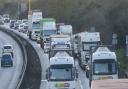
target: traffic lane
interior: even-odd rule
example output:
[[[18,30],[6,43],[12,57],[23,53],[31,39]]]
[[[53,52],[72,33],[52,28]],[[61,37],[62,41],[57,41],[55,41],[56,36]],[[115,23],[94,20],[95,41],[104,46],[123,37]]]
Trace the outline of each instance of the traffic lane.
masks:
[[[27,34],[22,33],[16,30],[10,29],[12,30],[16,33],[25,38],[28,42],[32,44],[32,45],[36,51],[39,57],[42,69],[42,80],[43,80],[47,79],[45,78],[46,72],[46,70],[48,67],[49,62],[48,55],[44,53],[43,49],[41,48],[39,44],[36,43],[38,42],[33,41],[28,38]]]
[[[79,80],[80,88],[83,89],[90,89],[89,84],[89,80],[86,76],[86,72],[81,69],[81,67],[80,67],[77,59],[75,59],[76,67],[78,69],[79,77],[78,82]]]
[[[42,68],[42,77],[40,89],[48,89],[48,86],[47,81],[45,75],[46,77],[46,71],[49,65],[49,63],[48,54],[45,54],[40,46],[40,45],[35,42],[29,40],[33,46],[36,50],[39,56]],[[78,79],[77,82],[76,89],[84,89],[80,86],[82,86],[80,82],[79,83],[80,79]],[[89,89],[88,87],[87,89]]]
[[[42,48],[41,48],[39,44],[38,44],[34,41],[30,40],[27,35],[17,31],[13,31],[16,33],[20,35],[25,38],[28,42],[30,42],[36,51],[39,57],[41,65],[42,71],[41,75],[42,74],[41,78],[42,76],[41,81],[40,89],[47,89],[48,88],[47,85],[47,81],[45,75],[46,77],[46,71],[48,67],[49,62],[48,55],[44,53]]]
[[[40,59],[42,70],[42,77],[41,82],[40,89],[46,89],[47,87],[47,81],[45,77],[46,73],[46,69],[48,68],[49,58],[48,60],[48,56],[46,53],[45,55],[42,49],[39,45],[40,44],[38,44],[34,41],[30,40],[27,35],[12,29],[10,30],[12,30],[16,33],[20,35],[30,42],[36,50],[36,51],[38,54]],[[81,70],[82,69],[78,66],[78,62],[76,65],[78,69],[79,73],[79,78],[77,82],[77,89],[90,89],[88,83],[88,78],[87,80],[85,72]]]
[[[0,82],[1,86],[0,89],[14,89],[16,86],[19,79],[23,63],[23,59],[21,50],[18,45],[11,37],[4,33],[0,31],[0,39],[2,40],[0,40],[2,44],[0,46],[3,46],[1,47],[0,48],[1,48],[4,46],[2,45],[9,44],[13,45],[14,49],[14,57],[13,62],[14,66],[9,68],[1,68],[0,66]]]
[[[42,77],[41,82],[40,89],[47,89],[48,88],[47,85],[47,81],[45,75],[46,77],[46,71],[49,65],[49,61],[48,56],[46,53],[45,55],[42,49],[39,45],[38,43],[37,45],[37,43],[30,40],[28,41],[32,44],[39,56],[42,69]]]

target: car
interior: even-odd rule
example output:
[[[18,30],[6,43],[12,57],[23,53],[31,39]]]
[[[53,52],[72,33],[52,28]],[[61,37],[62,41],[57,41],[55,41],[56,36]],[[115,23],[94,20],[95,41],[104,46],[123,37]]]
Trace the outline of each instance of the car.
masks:
[[[3,53],[1,59],[1,67],[12,67],[13,65],[13,58],[11,53]]]
[[[22,23],[25,23],[29,21],[26,19],[22,19]]]
[[[15,22],[15,20],[11,20],[10,23],[10,28],[14,28]]]
[[[19,24],[20,23],[16,22],[14,24],[14,29],[17,30],[19,26]]]
[[[0,14],[0,25],[4,25],[4,20],[2,16]]]
[[[9,14],[4,14],[3,17],[5,23],[9,23],[10,21],[10,19]]]
[[[4,25],[4,20],[1,20],[0,18],[0,25]]]
[[[22,24],[22,20],[17,20],[18,25],[19,24]]]
[[[19,24],[18,31],[21,32],[24,30],[24,24]]]
[[[4,44],[2,53],[11,53],[11,54],[13,58],[13,46],[11,45],[5,45]]]

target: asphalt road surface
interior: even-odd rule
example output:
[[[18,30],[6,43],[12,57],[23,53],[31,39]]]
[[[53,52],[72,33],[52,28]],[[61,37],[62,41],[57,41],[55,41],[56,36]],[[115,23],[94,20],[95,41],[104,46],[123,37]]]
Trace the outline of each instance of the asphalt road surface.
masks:
[[[18,81],[19,81],[19,79],[23,63],[23,59],[21,50],[19,46],[18,45],[15,40],[6,34],[0,31],[0,58],[2,55],[2,49],[3,45],[10,44],[13,46],[14,50],[13,66],[14,67],[1,67],[0,65],[0,89],[15,89]],[[1,65],[1,60],[0,63]]]

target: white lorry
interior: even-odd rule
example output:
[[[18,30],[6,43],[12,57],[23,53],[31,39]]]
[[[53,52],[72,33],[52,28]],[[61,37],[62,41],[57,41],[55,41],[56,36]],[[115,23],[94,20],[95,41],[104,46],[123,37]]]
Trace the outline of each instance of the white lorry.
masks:
[[[78,72],[75,66],[75,62],[73,58],[74,57],[71,57],[68,53],[68,52],[60,50],[60,51],[55,52],[54,50],[54,54],[53,52],[54,56],[50,58],[49,63],[49,68],[47,70],[46,76],[48,83],[47,82],[48,86],[48,89],[76,89],[77,85],[76,87],[77,84]]]
[[[117,60],[115,52],[110,51],[109,47],[105,46],[96,46],[98,47],[94,46],[94,48],[92,45],[91,49],[92,47],[91,60],[89,62],[90,71],[89,72],[89,77],[90,83],[91,85],[91,81],[94,80],[98,80],[113,79],[118,79],[118,71]]]
[[[42,16],[42,12],[39,10],[31,10],[33,11],[29,12],[28,17],[28,33],[29,39],[36,40],[40,33],[40,21],[43,17]]]
[[[71,41],[71,36],[67,35],[59,34],[61,35],[51,35],[50,38],[50,48],[51,50],[56,49],[71,49],[72,47],[72,41],[71,43],[72,39]]]
[[[95,46],[99,45],[101,40],[100,39],[100,33],[98,32],[83,32],[76,35],[77,37],[77,42],[78,40],[77,44],[78,43],[77,47],[79,47],[75,49],[78,50],[78,54],[79,64],[80,65],[82,69],[86,69],[86,64],[87,66],[88,61],[90,58],[90,48],[91,46]]]
[[[61,34],[68,35],[72,35],[72,25],[60,25],[59,28],[59,33]]]
[[[50,38],[51,46],[50,44],[49,59],[49,67],[46,74],[46,77],[48,81],[48,89],[76,89],[77,85],[76,87],[77,84],[78,72],[75,66],[75,61],[73,57],[73,53],[71,41],[71,36],[67,35],[59,34],[61,35],[51,35]]]
[[[57,32],[56,24],[56,20],[53,18],[44,18],[41,20],[41,24],[40,37],[40,42],[39,42],[41,46],[44,50],[45,54],[46,53],[49,51],[50,47],[50,35],[56,34]]]

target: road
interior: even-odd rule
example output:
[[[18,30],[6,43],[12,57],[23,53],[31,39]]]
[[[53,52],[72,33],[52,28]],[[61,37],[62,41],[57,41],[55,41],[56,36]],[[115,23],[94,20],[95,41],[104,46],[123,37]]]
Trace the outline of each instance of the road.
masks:
[[[42,79],[41,83],[42,81],[40,88],[41,89],[47,89],[46,86],[46,77],[45,79],[46,70],[48,67],[48,56],[46,53],[45,55],[42,49],[39,45],[39,44],[36,43],[36,42],[29,40],[27,35],[23,33],[16,31],[15,31],[12,29],[10,29],[17,33],[18,34],[19,34],[31,43],[37,52],[39,56],[41,64],[42,70],[42,77],[41,81]],[[89,81],[86,77],[86,75],[85,71],[84,71],[79,67],[77,59],[76,60],[76,66],[78,70],[79,74],[79,77],[77,83],[78,85],[77,86],[78,88],[76,89],[90,89],[89,85]],[[8,29],[9,27],[5,25]]]
[[[14,50],[14,54],[13,65],[14,63],[13,67],[5,67],[7,68],[0,67],[0,89],[15,89],[16,86],[19,79],[23,63],[23,59],[21,50],[17,43],[16,42],[16,41],[6,34],[0,31],[0,58],[2,54],[2,49],[3,45],[8,44],[14,45],[13,46]]]

